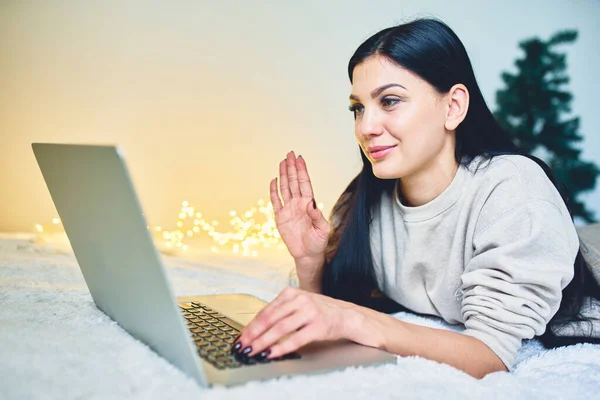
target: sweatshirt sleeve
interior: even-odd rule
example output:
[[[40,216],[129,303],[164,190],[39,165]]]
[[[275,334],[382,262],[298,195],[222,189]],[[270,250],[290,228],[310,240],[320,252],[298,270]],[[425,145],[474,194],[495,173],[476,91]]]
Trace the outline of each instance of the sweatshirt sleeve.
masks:
[[[463,297],[461,310],[466,329],[464,333],[480,340],[499,356],[508,369],[512,369],[523,339],[529,339],[544,333],[547,323],[557,311],[561,301],[563,288],[572,280],[574,272],[573,264],[578,250],[577,234],[572,223],[556,205],[544,200],[531,199],[508,211],[478,232],[474,237],[473,256],[465,267],[461,287]]]

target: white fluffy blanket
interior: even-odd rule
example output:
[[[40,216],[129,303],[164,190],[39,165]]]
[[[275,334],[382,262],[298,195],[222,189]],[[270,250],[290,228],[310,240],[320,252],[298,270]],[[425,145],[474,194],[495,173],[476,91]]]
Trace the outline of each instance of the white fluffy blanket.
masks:
[[[68,243],[45,236],[2,234],[0,238],[0,399],[175,399],[293,399],[396,398],[419,399],[585,399],[600,398],[600,345],[579,345],[547,351],[536,341],[527,342],[519,355],[517,368],[511,373],[493,373],[481,380],[477,380],[454,368],[421,358],[399,358],[396,365],[348,369],[330,374],[284,378],[263,382],[252,382],[239,387],[205,389],[128,334],[95,307]],[[177,295],[246,292],[270,301],[290,280],[291,262],[286,257],[261,255],[255,258],[198,252],[195,256],[165,257],[171,285]],[[451,329],[441,321],[400,313],[397,317],[411,322]]]

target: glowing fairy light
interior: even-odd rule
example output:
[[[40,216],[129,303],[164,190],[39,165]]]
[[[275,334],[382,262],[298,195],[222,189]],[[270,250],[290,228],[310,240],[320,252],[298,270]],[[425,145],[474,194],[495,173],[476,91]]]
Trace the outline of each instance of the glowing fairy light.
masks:
[[[258,248],[283,250],[287,247],[282,241],[275,223],[272,204],[260,198],[255,205],[242,212],[234,210],[229,210],[229,228],[218,228],[221,223],[217,220],[208,220],[187,201],[181,202],[181,208],[177,214],[176,230],[169,230],[160,226],[148,227],[151,231],[155,231],[157,240],[163,240],[166,247],[172,249],[180,249],[185,252],[191,249],[191,245],[188,241],[200,236],[210,238],[212,243],[208,248],[212,253],[230,252],[246,257],[257,257],[259,253]],[[46,232],[42,224],[36,224],[35,229],[41,233]],[[60,218],[52,218],[52,224],[57,225],[61,223]],[[318,203],[317,206],[321,211],[324,207],[323,203]]]

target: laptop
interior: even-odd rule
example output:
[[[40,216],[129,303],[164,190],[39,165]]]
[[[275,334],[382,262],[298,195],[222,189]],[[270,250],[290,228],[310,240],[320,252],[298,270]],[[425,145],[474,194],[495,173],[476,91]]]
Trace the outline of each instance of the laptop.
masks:
[[[170,287],[162,261],[153,241],[126,165],[122,149],[116,146],[34,143],[32,148],[79,265],[96,306],[134,337],[148,345],[151,349],[203,386],[220,385],[226,386],[287,375],[321,373],[358,365],[372,365],[396,362],[396,356],[383,351],[344,340],[312,343],[293,353],[272,361],[255,359],[230,354],[230,347],[239,332],[267,303],[258,298],[247,294],[206,295],[175,297]]]

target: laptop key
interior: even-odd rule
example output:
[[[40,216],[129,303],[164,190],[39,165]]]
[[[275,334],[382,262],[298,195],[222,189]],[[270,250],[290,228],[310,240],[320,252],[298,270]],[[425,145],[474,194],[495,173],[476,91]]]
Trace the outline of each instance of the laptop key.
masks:
[[[232,361],[224,363],[227,369],[228,368],[238,368],[243,366],[243,365],[235,361]]]
[[[205,311],[206,313],[214,317],[215,318],[223,318],[226,317],[217,311]]]
[[[217,361],[217,362],[214,363],[214,366],[218,369],[226,369],[227,367],[227,365],[225,363]]]
[[[206,358],[208,355],[208,350],[205,348],[200,348],[199,350],[198,348],[198,353],[202,358]]]

